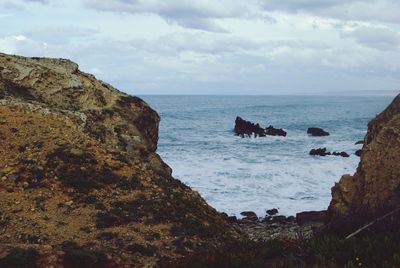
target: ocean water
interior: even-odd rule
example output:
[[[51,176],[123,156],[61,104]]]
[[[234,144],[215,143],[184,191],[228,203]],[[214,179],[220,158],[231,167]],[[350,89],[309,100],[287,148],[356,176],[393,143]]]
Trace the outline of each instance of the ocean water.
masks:
[[[173,168],[173,175],[200,193],[207,202],[219,211],[238,216],[242,211],[253,210],[260,216],[265,216],[265,209],[278,208],[281,214],[293,215],[298,211],[327,209],[331,198],[331,187],[344,174],[354,174],[360,158],[353,153],[363,145],[355,145],[355,141],[362,140],[366,132],[368,122],[385,108],[393,97],[377,96],[228,96],[140,96],[159,112],[161,117],[158,153]],[[288,133],[287,137],[241,138],[234,135],[233,131],[236,115],[265,127],[271,124],[275,127],[285,129]],[[329,156],[325,157],[313,157],[308,155],[311,149],[325,147],[331,151],[347,151],[351,158]],[[327,137],[311,137],[306,134],[307,127],[321,127],[332,134]]]

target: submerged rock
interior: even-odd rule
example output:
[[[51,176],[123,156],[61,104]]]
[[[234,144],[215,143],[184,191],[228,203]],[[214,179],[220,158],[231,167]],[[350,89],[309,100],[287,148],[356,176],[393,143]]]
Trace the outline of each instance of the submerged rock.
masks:
[[[324,148],[320,148],[318,149],[312,149],[309,153],[309,155],[314,156],[324,156],[331,155],[331,153],[326,150],[328,149]]]
[[[346,158],[350,156],[345,152],[332,152],[334,153],[328,152],[326,148],[320,148],[318,149],[312,149],[309,153],[309,155],[314,156],[329,156],[329,155],[345,157]]]
[[[345,157],[346,158],[350,157],[349,154],[348,154],[345,152],[333,152],[332,155],[337,156]]]
[[[311,135],[312,136],[329,136],[330,134],[331,133],[327,132],[321,128],[311,127],[312,128],[308,128],[307,133]]]

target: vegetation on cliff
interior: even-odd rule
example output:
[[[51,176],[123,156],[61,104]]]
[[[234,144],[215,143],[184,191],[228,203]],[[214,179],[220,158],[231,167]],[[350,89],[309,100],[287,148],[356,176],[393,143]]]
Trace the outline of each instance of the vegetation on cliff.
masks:
[[[0,257],[9,256],[4,261],[15,262],[14,255],[27,262],[33,258],[37,267],[59,266],[72,267],[87,266],[98,267],[99,263],[106,266],[152,266],[202,250],[210,250],[240,235],[223,216],[207,205],[198,193],[171,177],[171,170],[155,152],[157,145],[159,116],[141,99],[127,95],[88,74],[81,72],[76,64],[62,59],[29,58],[0,54],[0,211]]]

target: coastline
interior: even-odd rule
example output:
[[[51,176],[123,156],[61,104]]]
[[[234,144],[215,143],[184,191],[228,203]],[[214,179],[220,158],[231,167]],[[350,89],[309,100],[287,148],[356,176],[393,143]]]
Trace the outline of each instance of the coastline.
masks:
[[[383,263],[389,267],[400,265],[400,233],[398,227],[399,214],[392,214],[388,217],[381,218],[398,205],[397,188],[398,176],[400,137],[400,96],[396,97],[388,107],[369,123],[359,167],[353,176],[345,175],[332,189],[332,199],[328,211],[299,213],[294,217],[282,217],[274,208],[268,211],[269,216],[260,220],[251,210],[243,213],[244,218],[237,220],[215,210],[195,191],[172,176],[172,170],[156,152],[159,135],[159,116],[149,105],[139,98],[127,95],[91,75],[79,71],[77,63],[62,59],[30,58],[0,54],[0,134],[2,141],[0,148],[0,189],[3,202],[0,202],[0,266],[5,267],[274,267],[352,267],[365,265],[376,267]],[[349,239],[344,238],[375,218],[372,224]]]

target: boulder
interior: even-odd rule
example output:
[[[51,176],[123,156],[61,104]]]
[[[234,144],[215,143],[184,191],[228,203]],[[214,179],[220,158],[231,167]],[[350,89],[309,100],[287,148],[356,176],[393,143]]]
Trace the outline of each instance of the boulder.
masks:
[[[300,225],[302,225],[311,222],[325,222],[327,218],[327,211],[304,211],[306,212],[301,212],[296,214],[296,222]]]
[[[251,211],[245,211],[240,213],[240,214],[245,217],[241,220],[248,221],[257,221],[259,220],[257,214],[255,212]]]
[[[309,155],[314,156],[324,156],[331,155],[331,153],[326,151],[328,150],[325,148],[320,148],[318,149],[312,149],[309,153]]]
[[[364,140],[359,140],[361,141],[358,141],[354,144],[357,145],[363,145],[364,144]]]
[[[273,216],[271,221],[274,223],[283,223],[287,221],[287,217],[282,215],[278,215],[280,216]]]
[[[343,219],[351,222],[357,219],[365,222],[369,219],[377,217],[390,210],[400,205],[400,156],[399,152],[400,148],[400,96],[397,96],[389,106],[385,110],[369,123],[360,163],[354,175],[344,175],[340,180],[332,189],[332,199],[328,210],[331,221]]]
[[[274,208],[272,209],[266,210],[266,213],[271,216],[273,216],[277,214],[278,214],[278,209]]]
[[[317,137],[324,136],[329,136],[330,134],[331,133],[327,132],[321,128],[311,127],[312,128],[308,128],[307,133],[311,135],[312,136],[319,136]]]
[[[358,149],[355,153],[356,156],[361,157],[363,151],[361,148],[359,151]]]

